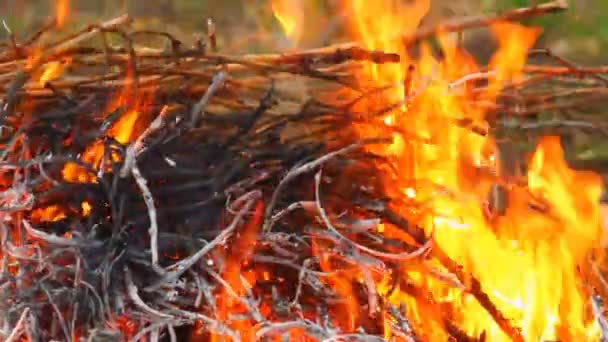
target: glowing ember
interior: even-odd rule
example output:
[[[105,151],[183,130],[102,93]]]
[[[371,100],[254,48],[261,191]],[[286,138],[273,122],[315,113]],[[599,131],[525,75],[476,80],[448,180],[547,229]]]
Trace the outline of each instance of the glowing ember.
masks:
[[[40,208],[36,209],[32,212],[31,216],[34,221],[41,222],[53,222],[61,220],[66,218],[66,214],[65,210],[57,205],[53,205],[44,208]]]

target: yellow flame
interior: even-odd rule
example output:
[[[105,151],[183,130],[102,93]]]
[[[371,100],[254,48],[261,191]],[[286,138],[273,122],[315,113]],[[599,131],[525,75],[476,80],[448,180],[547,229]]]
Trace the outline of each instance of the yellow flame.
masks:
[[[33,210],[31,216],[32,220],[39,222],[55,222],[66,218],[66,213],[64,209],[57,205],[52,205],[50,206]]]
[[[55,12],[56,24],[58,28],[63,27],[68,17],[69,11],[69,0],[55,0]]]
[[[479,71],[473,59],[444,37],[438,37],[445,57],[438,60],[427,46],[421,45],[420,57],[413,58],[405,52],[399,35],[413,33],[429,8],[429,0],[413,0],[404,6],[403,1],[380,0],[371,5],[366,0],[344,1],[351,11],[353,32],[369,48],[401,53],[402,65],[370,65],[360,80],[367,86],[374,85],[403,84],[411,64],[415,72],[411,87],[419,92],[407,104],[379,119],[371,117],[369,122],[355,127],[363,138],[382,134],[382,125],[394,126],[416,134],[418,141],[395,134],[393,146],[375,151],[390,158],[398,174],[387,174],[385,188],[391,196],[419,201],[429,208],[426,215],[403,206],[394,209],[433,235],[436,245],[480,282],[482,289],[494,304],[521,333],[526,341],[557,340],[568,341],[597,339],[597,325],[587,309],[588,293],[578,277],[587,257],[599,244],[602,229],[599,220],[599,200],[602,184],[598,175],[570,170],[566,164],[558,137],[542,138],[531,161],[526,187],[509,186],[507,207],[503,216],[489,218],[486,200],[493,185],[500,180],[483,169],[500,164],[495,141],[454,123],[465,120],[484,126],[485,111],[474,104],[466,86],[456,91],[450,85],[466,74]],[[394,305],[405,304],[406,312],[426,340],[447,340],[449,336],[445,327],[445,316],[472,337],[485,333],[488,341],[506,341],[510,340],[476,299],[469,294],[404,263],[401,276],[441,305],[423,301],[397,286],[391,293],[392,275],[386,275],[378,284],[378,292]],[[541,30],[512,23],[496,23],[491,29],[500,45],[489,66],[495,77],[482,97],[493,102],[503,85],[521,79],[528,51],[536,41]],[[382,104],[403,102],[406,92],[401,86],[379,100],[371,98],[358,104],[356,109],[364,114]],[[384,223],[376,230],[391,237],[407,240]],[[385,337],[391,337],[390,326],[387,321]],[[431,259],[429,264],[442,268],[437,260]]]
[[[122,144],[126,144],[131,140],[131,136],[140,114],[137,110],[131,110],[121,116],[119,120],[112,126],[107,135],[113,138],[118,142]],[[80,165],[70,162],[64,166],[62,173],[63,177],[66,181],[83,183],[88,182],[95,182],[95,176],[86,171]],[[81,158],[82,161],[93,166],[95,168],[99,167],[105,152],[104,146],[101,140],[87,147]],[[112,155],[112,160],[116,161],[115,155]]]
[[[61,77],[64,73],[71,62],[71,58],[67,58],[61,61],[53,61],[46,64],[39,79],[39,84],[42,88],[47,82],[55,80]]]
[[[83,201],[81,204],[82,214],[83,216],[87,216],[91,213],[92,209],[92,205],[87,201]]]
[[[131,83],[125,83],[124,87],[118,95],[108,104],[104,114],[110,113],[120,109],[120,107],[129,105],[129,109],[111,126],[106,135],[121,144],[127,144],[134,139],[134,133],[138,121],[144,112],[145,108],[153,99],[154,89],[137,94],[133,94]],[[96,176],[76,163],[72,162],[67,162],[62,169],[62,176],[66,181],[83,183],[88,182],[96,182]],[[94,170],[98,170],[101,166],[104,155],[106,153],[103,141],[98,140],[86,148],[80,157],[81,161],[91,166]],[[111,151],[109,157],[109,162],[117,162],[121,157],[117,154]],[[112,165],[104,165],[110,170]],[[132,71],[128,69],[128,77]]]
[[[294,46],[297,46],[302,35],[304,20],[304,9],[303,0],[272,0],[272,10],[275,17],[279,22],[285,35],[289,38]]]

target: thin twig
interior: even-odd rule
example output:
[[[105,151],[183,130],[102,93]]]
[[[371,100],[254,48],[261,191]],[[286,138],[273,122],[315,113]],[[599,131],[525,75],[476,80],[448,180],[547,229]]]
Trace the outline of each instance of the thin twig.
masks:
[[[604,341],[608,340],[608,321],[605,316],[603,310],[602,299],[598,296],[594,294],[591,298],[592,307],[596,318],[597,323],[599,324],[601,336],[600,334],[600,341]]]
[[[151,285],[150,285],[143,289],[148,292],[154,291],[160,288],[163,284],[171,282],[178,278],[191,267],[195,264],[204,256],[212,250],[225,242],[226,239],[231,236],[245,214],[252,208],[254,203],[261,197],[261,193],[258,191],[253,191],[245,195],[249,198],[232,221],[229,226],[224,229],[217,237],[207,244],[196,253],[167,268],[167,272],[161,280]]]
[[[158,248],[158,229],[157,214],[153,196],[148,186],[146,180],[141,173],[136,163],[134,163],[132,167],[132,173],[136,182],[142,193],[148,212],[150,222],[150,226],[148,232],[150,236],[151,259],[153,266],[157,266],[159,261]]]
[[[223,70],[214,76],[211,83],[207,89],[205,93],[198,103],[192,108],[190,121],[191,127],[195,127],[199,121],[202,114],[202,112],[209,102],[211,98],[219,89],[224,83],[226,79],[227,75]]]
[[[27,306],[22,312],[19,319],[16,324],[14,328],[12,329],[11,333],[4,342],[16,342],[19,338],[21,336],[22,330],[30,314],[30,310]]]
[[[315,169],[332,160],[340,156],[348,153],[364,145],[376,143],[390,143],[390,141],[379,139],[356,143],[329,153],[321,157],[291,169],[278,185],[275,190],[265,211],[263,229],[264,232],[269,232],[271,227],[272,221],[271,219],[274,208],[280,194],[285,186],[290,182],[301,175],[307,173],[314,171]]]
[[[444,23],[434,27],[418,31],[412,34],[401,37],[404,46],[409,47],[438,34],[445,33],[458,32],[473,28],[487,26],[500,21],[515,21],[537,16],[541,16],[552,13],[563,11],[568,9],[568,3],[564,0],[557,0],[533,6],[515,9],[506,11],[498,14],[487,16],[479,16],[457,19],[451,22]]]
[[[22,220],[23,225],[28,233],[32,236],[36,238],[40,239],[46,242],[57,246],[70,247],[77,247],[82,244],[78,241],[73,239],[65,238],[43,232],[32,227],[26,219]]]
[[[427,254],[431,250],[434,243],[432,238],[430,238],[421,246],[414,251],[394,254],[377,251],[357,243],[343,235],[342,233],[338,231],[330,221],[321,203],[320,194],[320,190],[321,170],[315,176],[315,194],[317,206],[321,218],[326,226],[336,237],[361,251],[376,257],[394,261],[403,261],[421,257]]]

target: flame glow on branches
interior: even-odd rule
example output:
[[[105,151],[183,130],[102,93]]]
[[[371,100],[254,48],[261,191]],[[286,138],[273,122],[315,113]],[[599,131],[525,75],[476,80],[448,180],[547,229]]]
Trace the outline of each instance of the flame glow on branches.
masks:
[[[579,275],[579,268],[600,240],[602,230],[598,215],[601,180],[597,175],[571,170],[566,166],[558,137],[542,138],[528,170],[527,187],[507,183],[509,203],[503,216],[489,218],[484,208],[487,195],[494,183],[502,181],[492,172],[501,164],[495,141],[454,123],[465,121],[484,127],[485,112],[474,101],[494,101],[504,84],[520,79],[527,54],[539,35],[540,30],[511,23],[497,23],[490,27],[499,45],[489,67],[497,73],[481,95],[465,86],[455,91],[449,84],[470,73],[480,71],[474,60],[447,37],[438,37],[445,55],[441,59],[434,57],[429,47],[423,45],[419,57],[408,56],[400,38],[402,34],[413,33],[429,7],[429,0],[410,1],[406,6],[402,1],[382,0],[371,6],[365,0],[344,1],[351,11],[353,33],[369,48],[401,53],[402,65],[372,65],[359,77],[362,86],[403,84],[405,79],[411,79],[410,88],[418,89],[417,96],[406,98],[412,89],[396,88],[391,94],[359,103],[357,110],[362,113],[369,112],[380,100],[390,104],[405,100],[407,104],[379,119],[374,117],[356,127],[362,137],[382,135],[382,125],[391,125],[421,138],[407,140],[395,132],[393,145],[384,150],[374,150],[390,159],[398,173],[386,173],[385,189],[393,197],[414,200],[424,206],[422,211],[405,206],[393,208],[432,235],[437,246],[480,283],[482,289],[501,312],[518,328],[526,341],[553,340],[589,340],[597,335],[597,325],[586,312],[587,296]],[[448,338],[443,317],[406,289],[390,285],[407,281],[438,303],[443,303],[448,317],[470,336],[480,336],[483,332],[491,342],[511,340],[469,291],[452,287],[418,267],[410,267],[405,262],[398,280],[390,273],[377,283],[379,292],[394,305],[405,304],[406,315],[413,318],[429,340],[444,340]],[[341,289],[348,289],[354,274],[332,281]],[[426,267],[442,267],[437,259],[426,260]],[[344,326],[357,326],[356,322],[349,322]],[[387,224],[379,228],[387,232]],[[384,335],[391,336],[390,328]]]

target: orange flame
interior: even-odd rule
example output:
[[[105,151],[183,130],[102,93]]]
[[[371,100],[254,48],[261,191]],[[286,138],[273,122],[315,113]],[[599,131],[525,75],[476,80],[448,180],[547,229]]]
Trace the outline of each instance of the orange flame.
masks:
[[[153,99],[154,90],[150,90],[137,94],[133,94],[131,82],[127,82],[122,90],[114,100],[109,103],[105,111],[108,114],[115,111],[124,106],[130,107],[111,127],[107,132],[107,136],[122,144],[127,144],[131,142],[134,136],[133,132],[136,128],[136,125],[148,103]],[[63,178],[67,181],[72,182],[96,182],[96,176],[81,166],[76,163],[67,162],[62,171]],[[99,140],[87,147],[80,157],[81,161],[91,166],[98,171],[104,156],[105,150],[103,141]],[[112,151],[109,157],[112,162],[118,161],[118,155]],[[110,164],[105,166],[109,168]]]
[[[579,277],[579,268],[585,264],[585,259],[599,244],[602,232],[599,216],[599,199],[602,185],[598,175],[570,170],[565,162],[558,138],[550,137],[542,139],[531,161],[526,186],[508,185],[508,204],[504,216],[488,219],[486,200],[493,185],[502,181],[494,176],[499,159],[495,141],[456,124],[463,120],[485,127],[485,112],[473,103],[473,95],[466,86],[456,88],[451,85],[466,74],[479,71],[473,59],[444,37],[438,37],[446,57],[438,60],[424,44],[418,59],[407,55],[399,35],[413,33],[429,8],[429,0],[414,0],[405,5],[402,1],[380,0],[373,5],[361,0],[345,1],[352,14],[352,28],[355,34],[368,48],[401,53],[402,65],[370,65],[361,77],[361,83],[366,86],[400,85],[380,100],[383,104],[404,103],[377,122],[375,118],[355,128],[362,137],[382,136],[382,125],[391,125],[405,130],[419,139],[411,139],[395,133],[392,146],[374,151],[386,155],[396,167],[398,174],[387,174],[385,188],[391,196],[420,202],[430,209],[424,215],[403,207],[393,208],[432,235],[436,245],[480,282],[482,290],[515,327],[519,328],[525,341],[554,340],[587,340],[597,338],[598,327],[587,311],[588,294]],[[407,316],[412,318],[426,340],[447,340],[448,336],[440,311],[447,310],[451,321],[472,337],[485,334],[489,341],[510,341],[484,308],[469,293],[430,276],[419,269],[404,264],[402,276],[441,305],[442,310],[399,288],[391,289],[392,274],[386,274],[383,280],[377,282],[378,292],[397,307],[405,303]],[[494,77],[482,98],[494,101],[504,83],[520,80],[528,51],[536,41],[541,30],[510,23],[499,23],[491,26],[500,46],[489,65]],[[352,283],[352,276],[343,276],[333,285],[347,299],[350,295],[345,282]],[[363,114],[380,105],[371,98],[358,104],[357,110]],[[392,237],[398,233],[388,225],[381,225],[377,230]],[[431,259],[426,267],[442,267],[437,260]],[[385,336],[391,338],[390,324],[387,320]],[[330,271],[332,267],[325,262],[324,271]]]
[[[285,34],[292,42],[293,46],[297,46],[301,38],[303,32],[304,18],[304,5],[302,0],[272,0],[272,10],[275,17],[279,22]]]
[[[67,211],[63,208],[58,205],[50,205],[50,206],[39,208],[34,209],[31,214],[31,219],[36,222],[56,222],[66,218],[67,216]],[[81,204],[81,215],[84,217],[89,216],[92,210],[92,205],[87,201],[83,201]]]
[[[67,69],[71,62],[71,58],[69,57],[63,60],[59,61],[53,61],[46,64],[39,79],[39,84],[42,88],[47,82],[55,80],[61,77]]]
[[[58,28],[63,27],[68,17],[69,13],[69,0],[55,0],[55,12],[56,24]]]
[[[140,114],[137,110],[131,110],[122,115],[120,119],[112,126],[108,133],[108,137],[114,138],[118,142],[122,144],[126,144],[130,142],[130,138],[136,122]],[[96,176],[88,172],[81,166],[75,163],[69,162],[64,167],[62,173],[65,180],[71,182],[96,182]],[[99,167],[105,152],[103,141],[97,141],[86,149],[82,155],[81,160],[97,169]],[[111,155],[113,161],[116,161],[116,155]]]
[[[222,276],[232,291],[227,287],[220,292],[217,303],[218,307],[217,315],[222,321],[226,321],[229,315],[241,312],[246,309],[236,296],[243,296],[250,286],[255,286],[256,275],[253,273],[242,272],[242,268],[247,265],[249,259],[254,252],[263,212],[263,203],[259,201],[255,208],[253,217],[244,228],[238,239],[233,244],[227,257],[227,264]],[[251,322],[244,320],[231,323],[231,327],[240,333],[243,340],[254,340],[255,331]],[[222,335],[213,335],[211,341],[223,341]],[[241,280],[243,276],[246,281]]]
[[[39,222],[55,222],[63,219],[67,216],[65,210],[57,205],[52,205],[50,206],[33,210],[31,216],[32,220]]]

